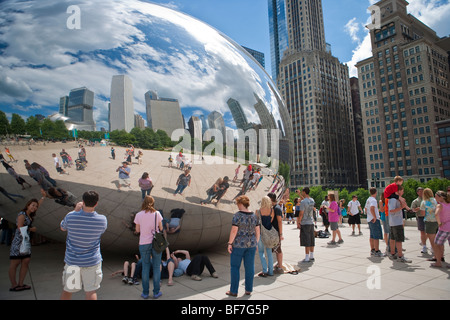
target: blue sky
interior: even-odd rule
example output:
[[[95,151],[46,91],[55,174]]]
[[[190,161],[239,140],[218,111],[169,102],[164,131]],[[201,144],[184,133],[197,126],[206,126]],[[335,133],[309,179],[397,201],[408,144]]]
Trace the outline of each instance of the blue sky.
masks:
[[[91,4],[88,10],[83,7],[82,18],[84,22],[80,32],[94,28],[102,35],[92,40],[93,34],[72,37],[75,33],[68,31],[65,24],[67,17],[66,9],[71,0],[39,0],[34,2],[32,11],[41,15],[49,25],[53,25],[55,29],[48,29],[33,25],[36,20],[25,15],[21,20],[17,20],[16,26],[9,31],[7,22],[12,18],[0,12],[0,106],[10,119],[13,112],[25,117],[39,113],[47,115],[57,111],[57,103],[60,97],[68,94],[69,88],[80,86],[93,87],[102,82],[109,70],[100,67],[95,73],[89,63],[81,63],[75,66],[80,74],[89,76],[78,77],[78,73],[72,72],[69,78],[63,72],[70,68],[75,56],[66,54],[64,47],[74,47],[81,51],[89,52],[93,47],[97,49],[107,47],[124,39],[116,36],[121,33],[127,34],[129,25],[123,26],[123,22],[135,19],[135,16],[121,15],[122,10],[120,4],[128,7],[137,1],[126,0],[118,1],[103,0],[103,6],[110,6],[110,16],[119,20],[111,22],[109,18],[106,22],[88,18],[98,4],[97,0],[80,2]],[[153,0],[152,2],[162,4],[190,15],[212,26],[241,45],[263,52],[266,59],[266,70],[271,70],[270,59],[270,45],[267,0]],[[326,41],[332,45],[333,55],[349,65],[351,77],[357,75],[354,66],[357,62],[371,56],[370,38],[366,27],[370,18],[367,8],[377,0],[322,0],[323,6]],[[409,0],[408,11],[437,32],[439,36],[449,35],[450,4],[448,0]],[[107,108],[106,100],[109,95],[109,82],[96,91],[99,103],[93,116],[104,121]],[[0,5],[7,3],[24,3],[20,0],[0,1]],[[141,79],[134,84],[142,84],[146,79]],[[39,96],[39,99],[27,100],[27,98]],[[143,112],[142,102],[138,111]],[[22,43],[27,43],[27,48],[22,47]],[[53,66],[46,69],[48,62]],[[44,35],[41,30],[48,30]]]
[[[153,2],[168,5],[197,18],[209,24],[227,35],[240,44],[265,53],[266,69],[270,71],[270,48],[267,0],[153,0]],[[370,56],[370,46],[367,36],[368,32],[365,27],[371,14],[367,11],[369,6],[377,2],[376,0],[322,0],[324,16],[326,41],[332,45],[332,53],[344,63],[348,62],[351,68],[357,62]],[[442,37],[448,35],[450,31],[448,20],[450,13],[450,5],[448,0],[409,0],[409,12],[437,31],[438,35]]]

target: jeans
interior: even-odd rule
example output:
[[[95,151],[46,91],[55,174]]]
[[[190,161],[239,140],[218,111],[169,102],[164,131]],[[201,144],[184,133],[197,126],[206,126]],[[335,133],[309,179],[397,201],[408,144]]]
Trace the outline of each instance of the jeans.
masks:
[[[45,176],[46,180],[50,182],[55,188],[56,185],[56,181],[49,176]]]
[[[253,292],[254,266],[254,260],[256,251],[256,247],[244,248],[237,248],[233,247],[232,252],[230,256],[231,278],[230,292],[234,294],[238,293],[239,284],[240,276],[240,268],[242,260],[244,261],[245,279],[245,292]]]
[[[142,197],[142,199],[144,199],[146,195],[150,195],[152,188],[145,190],[141,189]]]
[[[258,251],[261,262],[262,269],[263,273],[267,273],[271,275],[273,275],[273,260],[272,249],[270,248],[264,247],[264,245],[261,239],[261,237],[258,243]]]
[[[153,294],[156,295],[160,290],[160,285],[161,271],[160,273],[161,257],[162,253],[157,253],[154,249],[153,251],[152,243],[149,244],[139,245],[139,249],[141,257],[142,263],[142,279],[143,295],[149,295],[149,287],[150,269],[152,266],[153,272]]]
[[[192,275],[196,275],[200,276],[202,273],[205,267],[206,267],[211,275],[215,272],[215,270],[210,261],[208,257],[203,255],[198,255],[200,256],[195,256],[190,263],[186,270],[186,274],[190,276]]]
[[[175,194],[179,193],[182,194],[184,190],[187,186],[188,185],[183,185],[179,184],[176,189],[174,193]]]

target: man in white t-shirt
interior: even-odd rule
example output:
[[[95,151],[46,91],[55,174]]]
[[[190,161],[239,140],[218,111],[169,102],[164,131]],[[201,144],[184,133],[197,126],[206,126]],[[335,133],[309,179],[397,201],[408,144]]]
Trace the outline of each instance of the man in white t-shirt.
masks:
[[[382,253],[379,249],[379,240],[383,238],[382,228],[381,227],[380,216],[378,208],[378,203],[376,198],[377,194],[377,188],[370,188],[369,193],[370,191],[370,196],[366,202],[365,208],[367,208],[367,221],[369,226],[370,232],[370,236],[371,256],[382,257]]]
[[[360,212],[362,212],[363,211],[356,195],[352,195],[352,201],[349,202],[348,207],[348,211],[349,217],[348,222],[352,227],[352,235],[355,235],[355,225],[358,225],[359,235],[362,235],[361,228]]]

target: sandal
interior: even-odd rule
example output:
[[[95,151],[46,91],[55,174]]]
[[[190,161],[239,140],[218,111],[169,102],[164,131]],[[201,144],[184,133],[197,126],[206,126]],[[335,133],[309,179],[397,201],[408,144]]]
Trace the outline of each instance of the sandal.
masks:
[[[237,297],[237,292],[236,294],[229,291],[228,292],[227,290],[226,295],[234,297]]]
[[[12,292],[16,291],[16,292],[24,290],[22,286],[17,285],[17,286],[11,288],[8,290]]]

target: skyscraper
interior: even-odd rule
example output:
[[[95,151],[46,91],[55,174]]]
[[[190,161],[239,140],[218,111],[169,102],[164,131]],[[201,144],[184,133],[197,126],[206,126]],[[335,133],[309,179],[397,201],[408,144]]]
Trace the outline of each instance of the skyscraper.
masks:
[[[95,131],[95,124],[93,116],[94,100],[94,92],[93,92],[85,87],[80,88],[72,89],[69,94],[68,98],[63,96],[60,100],[60,112],[62,115],[61,111],[65,111],[67,113],[65,115],[69,118],[68,121],[75,125],[75,127],[79,129],[91,131]]]
[[[109,120],[110,120],[110,131],[117,130],[124,130],[129,133],[134,127],[134,107],[132,87],[132,81],[127,75],[116,75],[112,77],[111,88],[111,96]]]
[[[325,41],[323,16],[321,0],[284,0],[286,17],[278,21],[278,25],[272,25],[271,34],[284,29],[279,23],[285,24],[288,36],[288,46],[279,62],[279,66],[277,82],[278,88],[285,102],[291,117],[294,136],[294,162],[291,171],[291,187],[323,185],[322,186],[354,188],[358,187],[358,168],[356,164],[356,153],[351,94],[348,67],[340,63],[338,59],[332,56]],[[276,1],[279,7],[282,7],[281,1]]]
[[[287,28],[286,11],[285,0],[268,0],[269,27],[270,37],[271,55],[272,77],[275,82],[277,78],[279,70],[279,64],[283,56],[285,50],[288,49],[288,35]]]
[[[155,131],[160,130],[164,130],[170,138],[174,130],[179,129],[184,129],[185,126],[179,102],[177,99],[167,98],[160,98],[155,91],[148,91],[145,95],[146,106],[147,122],[147,126]]]
[[[222,114],[216,111],[212,111],[208,116],[208,121],[209,129],[215,129],[219,130],[222,134],[223,142],[227,141],[226,140],[226,129],[224,121]]]
[[[444,159],[437,135],[436,122],[444,121],[450,118],[449,58],[450,38],[439,38],[434,31],[406,11],[409,3],[404,0],[382,0],[372,6],[372,24],[368,26],[370,30],[373,56],[357,63],[364,130],[364,134],[369,185],[373,186],[380,180],[380,187],[386,186],[395,176],[400,175],[405,179],[414,178],[424,182],[433,178],[443,176],[441,159]]]

